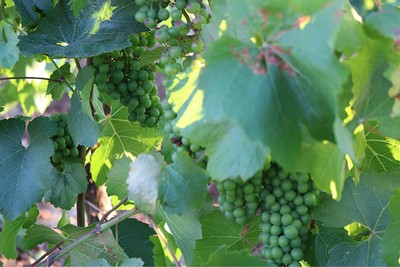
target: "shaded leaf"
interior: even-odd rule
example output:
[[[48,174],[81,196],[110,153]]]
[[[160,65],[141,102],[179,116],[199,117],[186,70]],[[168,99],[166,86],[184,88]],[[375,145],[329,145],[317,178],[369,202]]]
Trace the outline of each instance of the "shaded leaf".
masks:
[[[308,239],[307,248],[305,252],[305,260],[312,266],[326,266],[330,255],[329,252],[331,248],[340,243],[347,242],[352,242],[352,240],[348,234],[347,231],[341,228],[329,228],[318,224],[318,232]]]
[[[400,8],[394,4],[387,4],[382,6],[382,7],[379,11],[369,14],[365,19],[365,25],[367,29],[371,31],[392,39],[397,41],[400,37],[400,27],[398,22],[400,21]]]
[[[10,68],[18,61],[19,51],[19,50],[17,46],[18,42],[18,38],[16,33],[12,30],[11,26],[5,23],[6,22],[1,22],[0,25],[0,67]]]
[[[144,25],[137,22],[134,17],[138,7],[132,1],[126,0],[110,0],[90,1],[76,19],[69,7],[69,0],[60,0],[58,4],[39,21],[36,29],[24,36],[20,37],[19,47],[25,56],[40,54],[47,54],[55,59],[61,57],[72,58],[89,57],[116,50],[125,48],[131,45],[129,38],[130,35],[148,30]]]
[[[95,145],[100,135],[100,128],[91,115],[89,116],[84,113],[81,100],[77,93],[74,92],[71,99],[71,109],[67,116],[68,128],[71,136],[75,145],[82,145],[88,147]]]
[[[126,219],[118,224],[118,228],[113,227],[111,229],[115,238],[117,235],[116,231],[118,230],[118,244],[122,247],[129,258],[141,258],[146,266],[154,266],[153,257],[152,259],[154,245],[149,238],[157,233],[151,228],[150,228],[148,224],[143,223],[135,219]]]
[[[39,202],[42,198],[45,192],[51,189],[52,183],[50,179],[52,167],[50,159],[54,152],[54,148],[52,142],[51,137],[56,134],[56,127],[48,118],[40,117],[31,121],[28,126],[28,132],[30,136],[30,142],[29,146],[25,148],[21,143],[25,128],[25,124],[22,120],[14,119],[4,120],[0,121],[0,159],[0,212],[7,218],[12,221],[21,215],[21,213],[31,208],[33,204]]]
[[[364,226],[369,230],[369,235],[363,240],[359,242],[346,242],[338,244],[332,248],[330,252],[331,256],[327,265],[368,265],[377,266],[384,265],[381,255],[380,248],[380,241],[389,222],[389,211],[388,209],[390,197],[394,192],[395,189],[400,187],[400,181],[398,178],[400,174],[400,170],[396,169],[387,172],[377,173],[372,171],[363,173],[360,178],[360,183],[356,186],[352,179],[347,179],[342,193],[342,197],[341,201],[337,202],[331,199],[327,199],[319,204],[313,212],[316,219],[322,221],[324,226],[339,228],[354,222],[358,222]]]
[[[400,242],[399,244],[400,236],[400,206],[399,208],[400,202],[400,191],[398,188],[392,198],[391,196],[389,207],[389,223],[386,229],[381,242],[381,246],[382,256],[386,262],[390,266],[394,266],[399,264],[398,260],[400,256]]]
[[[46,200],[55,206],[66,210],[70,210],[74,205],[79,194],[86,192],[88,182],[86,178],[87,175],[85,170],[81,163],[77,162],[64,162],[65,169],[61,173],[55,168],[52,169],[52,174],[51,178],[53,182],[53,188],[46,193]]]

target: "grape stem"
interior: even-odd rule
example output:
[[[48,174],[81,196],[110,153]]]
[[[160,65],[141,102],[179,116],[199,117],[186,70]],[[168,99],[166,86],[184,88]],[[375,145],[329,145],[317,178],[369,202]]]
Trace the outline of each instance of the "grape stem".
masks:
[[[182,14],[185,18],[188,24],[191,23],[190,17],[189,16],[186,11],[187,10],[183,10],[182,13]]]
[[[140,212],[139,210],[135,209],[125,211],[114,217],[111,220],[107,221],[106,220],[109,215],[116,210],[128,200],[128,198],[125,198],[119,202],[119,203],[106,213],[102,217],[99,222],[91,231],[80,237],[74,241],[58,251],[58,252],[53,254],[54,251],[62,245],[62,243],[57,244],[55,249],[49,250],[46,254],[42,256],[40,260],[36,261],[32,266],[42,266],[46,263],[46,266],[51,266],[54,262],[70,252],[71,251],[84,243],[94,236],[98,235],[105,230],[108,229],[131,216]]]

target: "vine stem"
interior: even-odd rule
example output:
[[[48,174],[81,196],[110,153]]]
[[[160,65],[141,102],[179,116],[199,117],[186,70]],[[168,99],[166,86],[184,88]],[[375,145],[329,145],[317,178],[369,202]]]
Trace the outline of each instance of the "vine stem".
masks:
[[[177,267],[181,267],[181,265],[176,256],[174,252],[168,242],[167,239],[164,234],[159,228],[156,224],[154,220],[151,215],[147,214],[146,217],[148,220],[150,225],[155,231],[159,237],[164,243],[167,249],[171,255]]]
[[[95,236],[124,220],[135,214],[139,213],[140,211],[136,209],[128,210],[121,213],[115,217],[108,221],[106,221],[107,217],[113,212],[126,202],[129,198],[125,198],[105,214],[102,217],[99,222],[91,231],[77,239],[68,245],[66,246],[56,253],[52,254],[54,250],[47,252],[45,257],[42,257],[41,261],[36,262],[31,266],[41,266],[46,263],[47,266],[51,266],[54,262],[70,252],[86,241]],[[47,260],[45,259],[47,255]]]
[[[62,83],[63,81],[71,91],[74,91],[74,89],[69,83],[65,78],[64,80],[64,76],[63,74],[59,68],[56,62],[48,55],[47,55],[53,64],[56,68],[60,75],[62,79]]]
[[[13,77],[0,77],[0,81],[5,80],[23,79],[31,79],[44,80],[51,81],[59,83],[61,83],[64,81],[60,79],[54,79],[43,77],[39,77],[23,76],[15,76]]]
[[[189,16],[186,11],[187,10],[183,10],[182,13],[185,18],[187,22],[187,23],[191,23],[190,17]]]

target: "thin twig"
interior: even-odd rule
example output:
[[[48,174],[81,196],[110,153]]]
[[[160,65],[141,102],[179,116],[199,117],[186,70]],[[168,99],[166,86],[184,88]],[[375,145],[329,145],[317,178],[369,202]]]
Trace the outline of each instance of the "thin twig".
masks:
[[[76,65],[79,71],[80,70],[82,69],[81,65],[79,61],[79,59],[74,59]]]
[[[176,256],[174,252],[170,246],[164,234],[159,228],[156,224],[154,220],[151,215],[147,214],[146,216],[148,220],[150,225],[155,231],[159,237],[164,243],[167,249],[175,262],[176,266],[181,267],[181,265]]]
[[[38,259],[32,264],[30,265],[32,266],[36,266],[38,264],[44,259],[60,247],[65,241],[64,239],[63,241],[61,241],[54,246],[54,247],[49,250]]]
[[[75,91],[74,89],[65,78],[63,74],[55,61],[48,55],[47,55],[53,64],[56,68],[60,75],[62,79],[62,83],[63,81],[71,91]]]
[[[53,254],[54,250],[46,254],[47,260],[44,256],[40,261],[35,262],[32,266],[41,266],[44,264],[52,265],[55,261],[59,259],[83,243],[107,229],[113,226],[139,212],[139,210],[135,209],[125,211],[108,221],[105,221],[109,214],[116,210],[120,206],[128,200],[125,198],[102,217],[99,223],[90,231],[84,235],[83,235],[57,252]]]
[[[110,214],[116,210],[125,203],[128,199],[128,197],[126,197],[122,200],[110,210],[103,215],[99,222],[100,223],[104,223],[107,218]]]
[[[23,76],[15,76],[13,77],[0,77],[0,81],[5,80],[23,79],[32,79],[45,80],[54,82],[61,83],[64,81],[60,79],[54,79],[43,77],[39,77]]]

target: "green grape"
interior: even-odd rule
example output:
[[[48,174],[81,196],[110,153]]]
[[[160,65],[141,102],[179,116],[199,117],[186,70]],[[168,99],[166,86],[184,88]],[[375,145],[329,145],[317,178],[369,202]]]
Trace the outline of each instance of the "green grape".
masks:
[[[294,225],[290,225],[284,228],[284,234],[287,238],[291,240],[296,238],[297,236],[298,238],[299,232],[296,227],[292,226]]]
[[[114,84],[118,84],[119,83],[123,80],[124,76],[124,73],[120,70],[115,71],[112,75],[112,79],[114,83]]]
[[[175,6],[178,10],[182,10],[186,8],[187,3],[186,0],[176,0],[175,2]]]
[[[182,17],[182,11],[178,9],[175,9],[170,12],[171,18],[172,20],[176,22],[176,21],[180,21]]]

